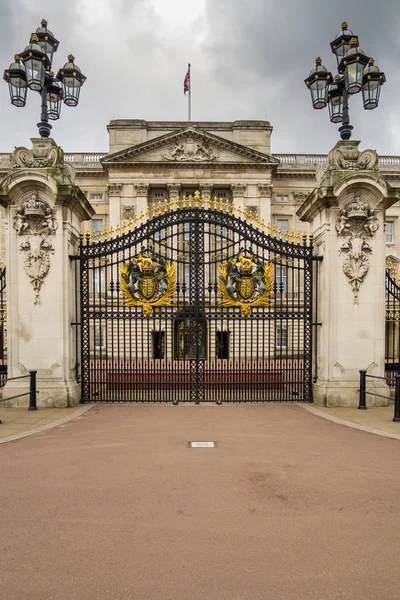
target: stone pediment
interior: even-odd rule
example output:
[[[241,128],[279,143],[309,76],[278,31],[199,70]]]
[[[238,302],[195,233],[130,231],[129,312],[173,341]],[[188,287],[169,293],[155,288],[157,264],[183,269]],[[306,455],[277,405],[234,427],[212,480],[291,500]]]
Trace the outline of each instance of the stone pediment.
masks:
[[[129,165],[136,163],[158,163],[179,165],[196,164],[218,165],[227,164],[250,164],[275,166],[280,162],[272,156],[257,151],[253,149],[198,129],[190,127],[178,132],[167,134],[106,156],[101,162],[105,166]]]

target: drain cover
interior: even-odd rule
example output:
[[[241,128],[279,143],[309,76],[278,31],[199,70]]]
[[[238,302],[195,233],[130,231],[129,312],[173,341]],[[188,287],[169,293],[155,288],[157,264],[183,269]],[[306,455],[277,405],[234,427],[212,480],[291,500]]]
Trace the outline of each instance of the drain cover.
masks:
[[[190,448],[218,448],[219,446],[218,442],[214,441],[188,441],[187,443],[187,447]]]

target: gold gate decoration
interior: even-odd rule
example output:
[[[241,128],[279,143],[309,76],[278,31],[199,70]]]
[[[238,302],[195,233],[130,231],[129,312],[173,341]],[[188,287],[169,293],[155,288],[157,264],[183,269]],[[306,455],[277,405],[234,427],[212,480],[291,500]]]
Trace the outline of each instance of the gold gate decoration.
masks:
[[[273,267],[271,263],[264,263],[252,255],[251,252],[242,249],[219,268],[219,292],[223,298],[217,303],[221,306],[228,306],[239,307],[241,312],[244,317],[249,317],[253,307],[269,306],[271,300],[270,296],[273,288]]]
[[[124,263],[120,266],[120,275],[121,291],[124,296],[126,306],[140,306],[144,316],[150,317],[154,311],[154,307],[161,306],[170,306],[175,304],[173,297],[176,289],[176,269],[172,262],[156,256],[151,250],[142,248],[141,252],[128,262]]]

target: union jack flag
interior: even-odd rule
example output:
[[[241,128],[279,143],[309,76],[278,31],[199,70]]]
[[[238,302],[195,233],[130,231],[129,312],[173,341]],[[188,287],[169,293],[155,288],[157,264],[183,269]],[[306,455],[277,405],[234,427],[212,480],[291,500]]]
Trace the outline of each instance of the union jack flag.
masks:
[[[189,91],[190,87],[190,65],[189,67],[184,80],[184,93],[186,96],[186,92]]]

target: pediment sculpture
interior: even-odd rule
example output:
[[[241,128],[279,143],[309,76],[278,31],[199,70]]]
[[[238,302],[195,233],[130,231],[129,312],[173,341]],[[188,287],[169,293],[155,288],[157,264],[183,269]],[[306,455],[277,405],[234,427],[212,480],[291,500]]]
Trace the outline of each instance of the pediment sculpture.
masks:
[[[168,151],[163,153],[162,157],[169,161],[188,162],[195,161],[193,162],[213,161],[219,158],[219,154],[213,151],[204,140],[198,141],[191,137],[190,137],[182,142],[177,142],[172,146],[170,147]]]

